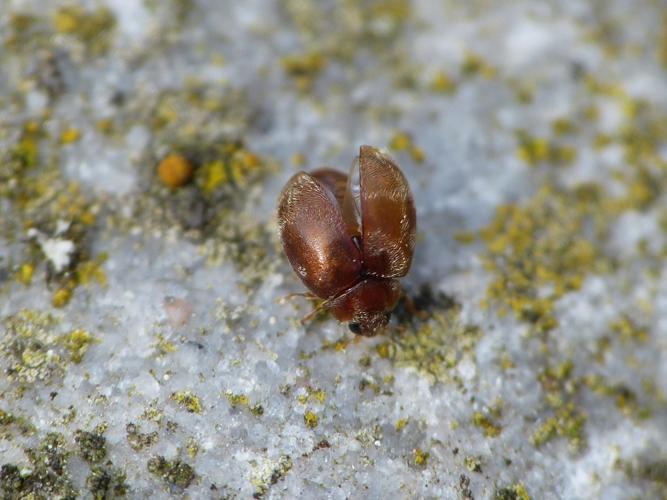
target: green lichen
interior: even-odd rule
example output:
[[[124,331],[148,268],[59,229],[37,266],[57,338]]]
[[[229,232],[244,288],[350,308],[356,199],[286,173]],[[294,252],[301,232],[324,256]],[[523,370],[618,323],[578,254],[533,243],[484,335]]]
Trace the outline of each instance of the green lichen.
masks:
[[[568,403],[563,405],[556,411],[555,416],[548,419],[535,430],[531,436],[531,440],[534,445],[539,447],[557,437],[562,437],[568,440],[571,453],[577,453],[581,451],[586,444],[584,430],[584,425],[588,417],[576,408],[573,403]]]
[[[122,470],[110,467],[96,465],[91,468],[91,470],[86,480],[86,487],[94,500],[106,500],[114,498],[121,498],[127,495],[129,487],[126,481],[126,475]]]
[[[90,333],[82,329],[76,329],[65,335],[61,336],[59,340],[62,344],[69,352],[71,361],[77,364],[81,362],[85,354],[93,343],[99,342]]]
[[[423,292],[415,296],[410,305],[399,305],[396,314],[400,324],[399,328],[391,333],[390,340],[377,345],[376,352],[382,358],[388,359],[397,365],[414,368],[433,382],[446,382],[455,380],[456,376],[450,374],[462,359],[473,355],[475,346],[482,333],[478,327],[464,324],[460,317],[460,307],[444,296],[433,296],[431,292]]]
[[[489,79],[496,77],[498,69],[489,63],[480,55],[473,52],[467,52],[461,65],[461,74],[466,77],[471,77],[479,75]]]
[[[75,441],[79,448],[79,453],[82,458],[89,463],[94,464],[99,463],[106,458],[107,454],[106,444],[106,440],[102,434],[97,432],[90,432],[81,430],[77,430],[74,435]]]
[[[502,427],[492,421],[490,417],[480,412],[475,412],[472,417],[472,424],[481,429],[486,437],[496,437],[500,435],[502,431]]]
[[[65,442],[63,436],[57,433],[49,433],[44,437],[38,448],[25,450],[30,463],[29,467],[13,464],[3,464],[0,468],[0,490],[5,498],[30,498],[38,500],[46,500],[51,498],[74,499],[78,496],[67,470],[69,455],[65,448]]]
[[[296,54],[283,57],[282,62],[283,69],[292,79],[295,85],[299,91],[306,92],[311,90],[319,74],[323,71],[326,66],[326,58],[320,53],[314,52],[303,54]]]
[[[254,416],[259,417],[264,414],[264,407],[260,404],[251,405],[249,409]]]
[[[243,115],[244,111],[235,109],[243,104],[220,103],[220,111],[193,110],[186,98],[179,94],[174,96],[175,102],[168,101],[167,110],[178,110],[173,123],[164,124],[165,130],[157,133],[158,137],[169,138],[168,150],[188,158],[194,166],[194,178],[190,184],[175,190],[167,189],[156,179],[147,194],[136,199],[129,217],[114,215],[114,223],[126,232],[140,228],[144,231],[172,231],[198,244],[198,252],[206,257],[209,265],[231,262],[240,270],[243,279],[240,284],[248,293],[256,292],[257,286],[277,264],[273,250],[275,242],[274,231],[264,222],[259,222],[254,211],[262,192],[255,188],[278,168],[275,163],[255,153],[243,141],[220,136],[219,130],[233,127],[223,121],[232,116]],[[185,137],[179,142],[172,137],[182,133],[181,112],[183,120],[201,117],[202,124],[192,125],[206,137]],[[147,157],[146,163],[157,164],[158,158]],[[238,126],[243,131],[247,125],[243,119]],[[208,132],[214,122],[220,125]],[[240,96],[237,101],[244,103]]]
[[[406,426],[408,424],[409,420],[408,418],[401,418],[403,419],[398,419],[395,424],[395,429],[397,432],[401,432]]]
[[[60,321],[53,315],[40,311],[25,309],[3,319],[6,330],[4,338],[0,339],[0,357],[4,357],[9,365],[6,371],[8,379],[23,384],[43,383],[48,385],[61,379],[70,363],[81,363],[90,345],[96,341],[89,333],[81,329],[76,329],[66,334],[61,334],[58,327]]]
[[[474,456],[465,456],[464,459],[464,465],[470,472],[474,472],[481,473],[482,471],[482,461],[480,457]]]
[[[610,323],[610,328],[612,332],[619,336],[622,342],[638,342],[643,343],[647,341],[649,337],[649,332],[647,327],[638,324],[630,317],[626,314],[622,314],[621,316]]]
[[[16,433],[23,436],[31,435],[35,433],[36,429],[32,423],[27,419],[5,411],[0,408],[0,439],[9,439]]]
[[[159,425],[162,423],[164,416],[164,411],[157,407],[157,400],[153,400],[146,408],[142,414],[141,418],[148,421],[153,422]]]
[[[574,366],[573,362],[568,359],[555,366],[549,364],[539,373],[537,378],[541,385],[544,392],[545,399],[549,406],[553,408],[558,408],[562,407],[565,401],[570,399],[575,395],[579,388],[579,384],[578,380],[572,378]]]
[[[497,489],[494,495],[494,500],[530,500],[531,498],[522,482],[520,482],[510,486]]]
[[[457,83],[445,70],[439,70],[434,76],[430,83],[430,89],[434,92],[442,93],[446,94],[450,94],[454,93],[457,89]]]
[[[25,261],[18,263],[16,277],[22,284],[27,285],[35,282],[34,278],[42,272],[52,291],[52,304],[56,307],[66,307],[79,285],[87,285],[95,281],[104,285],[107,279],[101,267],[103,256],[93,257],[90,252],[90,230],[96,222],[99,208],[82,190],[80,185],[65,178],[60,169],[57,149],[37,121],[27,121],[23,125],[21,134],[14,145],[0,152],[0,162],[4,165],[0,175],[0,197],[10,200],[7,224],[2,226],[6,237],[12,240],[24,241]],[[61,269],[56,269],[43,250],[42,241],[56,236],[73,244],[75,250],[71,253],[68,265]],[[27,233],[34,230],[38,236],[27,238]],[[64,221],[66,229],[61,229]]]
[[[236,394],[230,391],[226,391],[224,395],[228,401],[232,408],[236,408],[247,407],[252,414],[256,417],[259,417],[264,414],[264,407],[259,403],[251,404],[250,400],[247,395],[241,394]]]
[[[193,459],[196,457],[199,452],[200,448],[199,444],[195,438],[193,437],[189,437],[186,444],[186,450],[190,458]]]
[[[379,423],[369,428],[364,428],[358,431],[355,435],[355,439],[365,448],[369,448],[374,446],[383,439],[383,430]]]
[[[319,389],[315,389],[309,386],[308,386],[305,393],[298,395],[297,399],[299,403],[304,404],[309,401],[315,401],[321,404],[325,403],[327,396],[326,391]]]
[[[150,473],[163,480],[166,483],[184,489],[188,488],[196,476],[194,469],[189,465],[178,459],[172,460],[168,460],[161,456],[154,456],[149,459],[147,463],[147,469]]]
[[[6,426],[11,424],[15,422],[17,420],[16,419],[13,415],[2,410],[0,410],[0,426]]]
[[[625,415],[640,420],[645,419],[651,416],[651,412],[649,408],[641,405],[638,396],[633,390],[623,383],[609,383],[600,375],[591,374],[584,377],[584,383],[590,390],[599,395],[611,398],[620,412]]]
[[[193,393],[189,391],[179,391],[171,394],[170,398],[178,404],[182,408],[186,410],[190,413],[202,414],[203,408],[199,397]]]
[[[292,468],[293,464],[291,457],[288,455],[281,455],[277,461],[269,461],[259,470],[254,472],[251,478],[251,482],[255,488],[254,498],[263,498],[269,491],[270,487],[282,480],[289,472]]]
[[[637,480],[652,482],[662,487],[663,493],[667,493],[667,459],[663,458],[661,459],[646,459],[630,461],[623,464],[623,469],[628,477],[632,479]]]
[[[141,451],[152,446],[158,442],[159,436],[157,432],[144,433],[140,432],[138,426],[133,423],[128,423],[126,427],[126,434],[127,440],[134,451]]]
[[[586,414],[576,406],[575,401],[583,385],[581,379],[573,377],[575,367],[572,361],[568,359],[556,365],[548,364],[538,375],[538,380],[543,390],[543,395],[546,405],[553,411],[553,415],[541,424],[531,435],[531,442],[538,447],[559,436],[568,440],[570,451],[574,454],[579,453],[586,445],[585,434]]]
[[[368,71],[383,72],[390,74],[395,86],[403,88],[414,88],[420,83],[416,77],[419,73],[420,69],[404,50],[404,42],[408,27],[412,25],[412,4],[406,0],[366,0],[362,2],[350,0],[344,0],[332,6],[325,6],[320,2],[309,0],[287,0],[283,6],[289,19],[296,28],[304,43],[304,49],[297,53],[296,75],[303,78],[295,81],[300,88],[307,90],[313,88],[313,80],[329,62],[346,65],[350,69],[349,77],[356,80],[365,78]],[[358,71],[353,63],[360,52],[371,51],[373,64],[364,71]]]
[[[659,61],[667,71],[667,13],[662,15],[662,25],[657,46],[658,48],[658,52],[657,56]]]
[[[245,395],[232,393],[231,391],[226,391],[225,396],[232,407],[248,406],[250,402],[249,398]]]
[[[396,152],[405,152],[409,153],[413,160],[418,163],[422,163],[425,159],[425,156],[423,150],[415,144],[411,134],[404,131],[397,131],[392,137],[389,144],[389,147]]]
[[[153,345],[158,357],[163,357],[167,355],[176,351],[177,347],[175,343],[171,341],[164,337],[160,332],[155,335],[156,340]]]
[[[517,156],[528,165],[535,166],[544,163],[556,166],[567,166],[572,164],[576,158],[576,151],[573,146],[560,144],[547,138],[536,137],[532,136],[524,130],[518,130],[516,134],[518,139],[518,143]]]
[[[574,192],[564,191],[546,184],[529,200],[522,205],[500,205],[492,222],[482,230],[481,235],[486,245],[485,266],[492,274],[493,278],[487,292],[487,298],[483,305],[491,303],[499,305],[499,313],[513,312],[518,319],[530,323],[536,332],[547,332],[559,325],[553,309],[556,301],[570,291],[579,290],[587,274],[606,271],[609,267],[609,263],[602,253],[594,234],[588,235],[584,227],[591,221],[598,222],[593,213],[598,207],[595,191],[580,189]]]
[[[97,56],[106,53],[109,49],[113,41],[112,37],[116,22],[111,10],[106,7],[99,7],[92,11],[88,11],[80,6],[71,5],[63,7],[57,10],[54,17],[54,28],[59,33],[74,37],[84,46],[89,54]]]
[[[39,381],[48,384],[62,377],[66,365],[58,348],[58,335],[54,332],[58,321],[50,314],[32,310],[23,310],[4,319],[4,324],[6,328],[4,338],[0,340],[0,355],[5,358],[8,365],[6,373],[9,380],[25,384],[32,384]]]
[[[21,12],[10,12],[9,17],[6,36],[4,40],[5,47],[11,50],[16,51],[32,43],[36,45],[35,40],[41,38],[40,43],[45,43],[45,31],[40,24],[41,19],[34,14]]]

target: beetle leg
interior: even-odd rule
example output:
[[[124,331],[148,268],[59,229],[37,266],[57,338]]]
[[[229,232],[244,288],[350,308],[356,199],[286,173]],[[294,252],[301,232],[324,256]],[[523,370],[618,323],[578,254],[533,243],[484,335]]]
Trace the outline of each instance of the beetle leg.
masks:
[[[404,291],[402,293],[404,301],[404,306],[406,311],[410,316],[411,317],[417,316],[418,315],[418,311],[412,298]]]
[[[302,297],[308,300],[315,301],[320,299],[316,295],[311,292],[295,292],[286,295],[276,300],[276,302],[283,305],[286,301],[296,299],[294,298]]]
[[[301,319],[301,324],[305,324],[310,321],[320,312],[325,308],[329,301],[325,300],[315,306],[313,310]]]

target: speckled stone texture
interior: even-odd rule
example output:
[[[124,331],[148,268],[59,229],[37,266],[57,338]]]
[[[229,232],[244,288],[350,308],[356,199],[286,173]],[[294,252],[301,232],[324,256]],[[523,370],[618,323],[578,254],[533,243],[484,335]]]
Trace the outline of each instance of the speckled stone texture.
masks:
[[[663,0],[464,2],[437,0],[250,0],[242,2],[203,0],[3,0],[0,4],[0,371],[0,498],[251,498],[667,498],[667,4]],[[280,189],[295,172],[327,165],[346,170],[362,143],[384,148],[396,159],[411,184],[418,215],[417,247],[411,272],[402,281],[406,294],[384,335],[360,340],[328,316],[303,326],[299,321],[313,306],[304,298],[284,299],[304,289],[284,257],[278,241],[275,208]],[[155,172],[168,153],[193,168],[193,178],[184,186],[166,187]]]

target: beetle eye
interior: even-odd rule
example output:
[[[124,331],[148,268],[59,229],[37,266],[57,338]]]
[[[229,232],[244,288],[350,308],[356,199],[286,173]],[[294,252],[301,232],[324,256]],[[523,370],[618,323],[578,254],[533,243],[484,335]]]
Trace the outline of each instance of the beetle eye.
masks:
[[[361,334],[361,328],[359,323],[349,323],[348,326],[349,329],[352,333],[357,334]]]
[[[391,317],[391,312],[386,312],[384,316],[385,320],[385,323],[388,323],[390,321]]]

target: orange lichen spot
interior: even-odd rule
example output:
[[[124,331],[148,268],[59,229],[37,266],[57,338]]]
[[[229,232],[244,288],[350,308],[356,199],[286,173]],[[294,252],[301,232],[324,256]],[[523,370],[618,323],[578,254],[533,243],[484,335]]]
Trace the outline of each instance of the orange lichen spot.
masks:
[[[182,155],[175,153],[171,153],[161,160],[157,168],[157,173],[159,178],[163,184],[171,188],[177,188],[186,184],[192,179],[194,168],[190,161]]]

